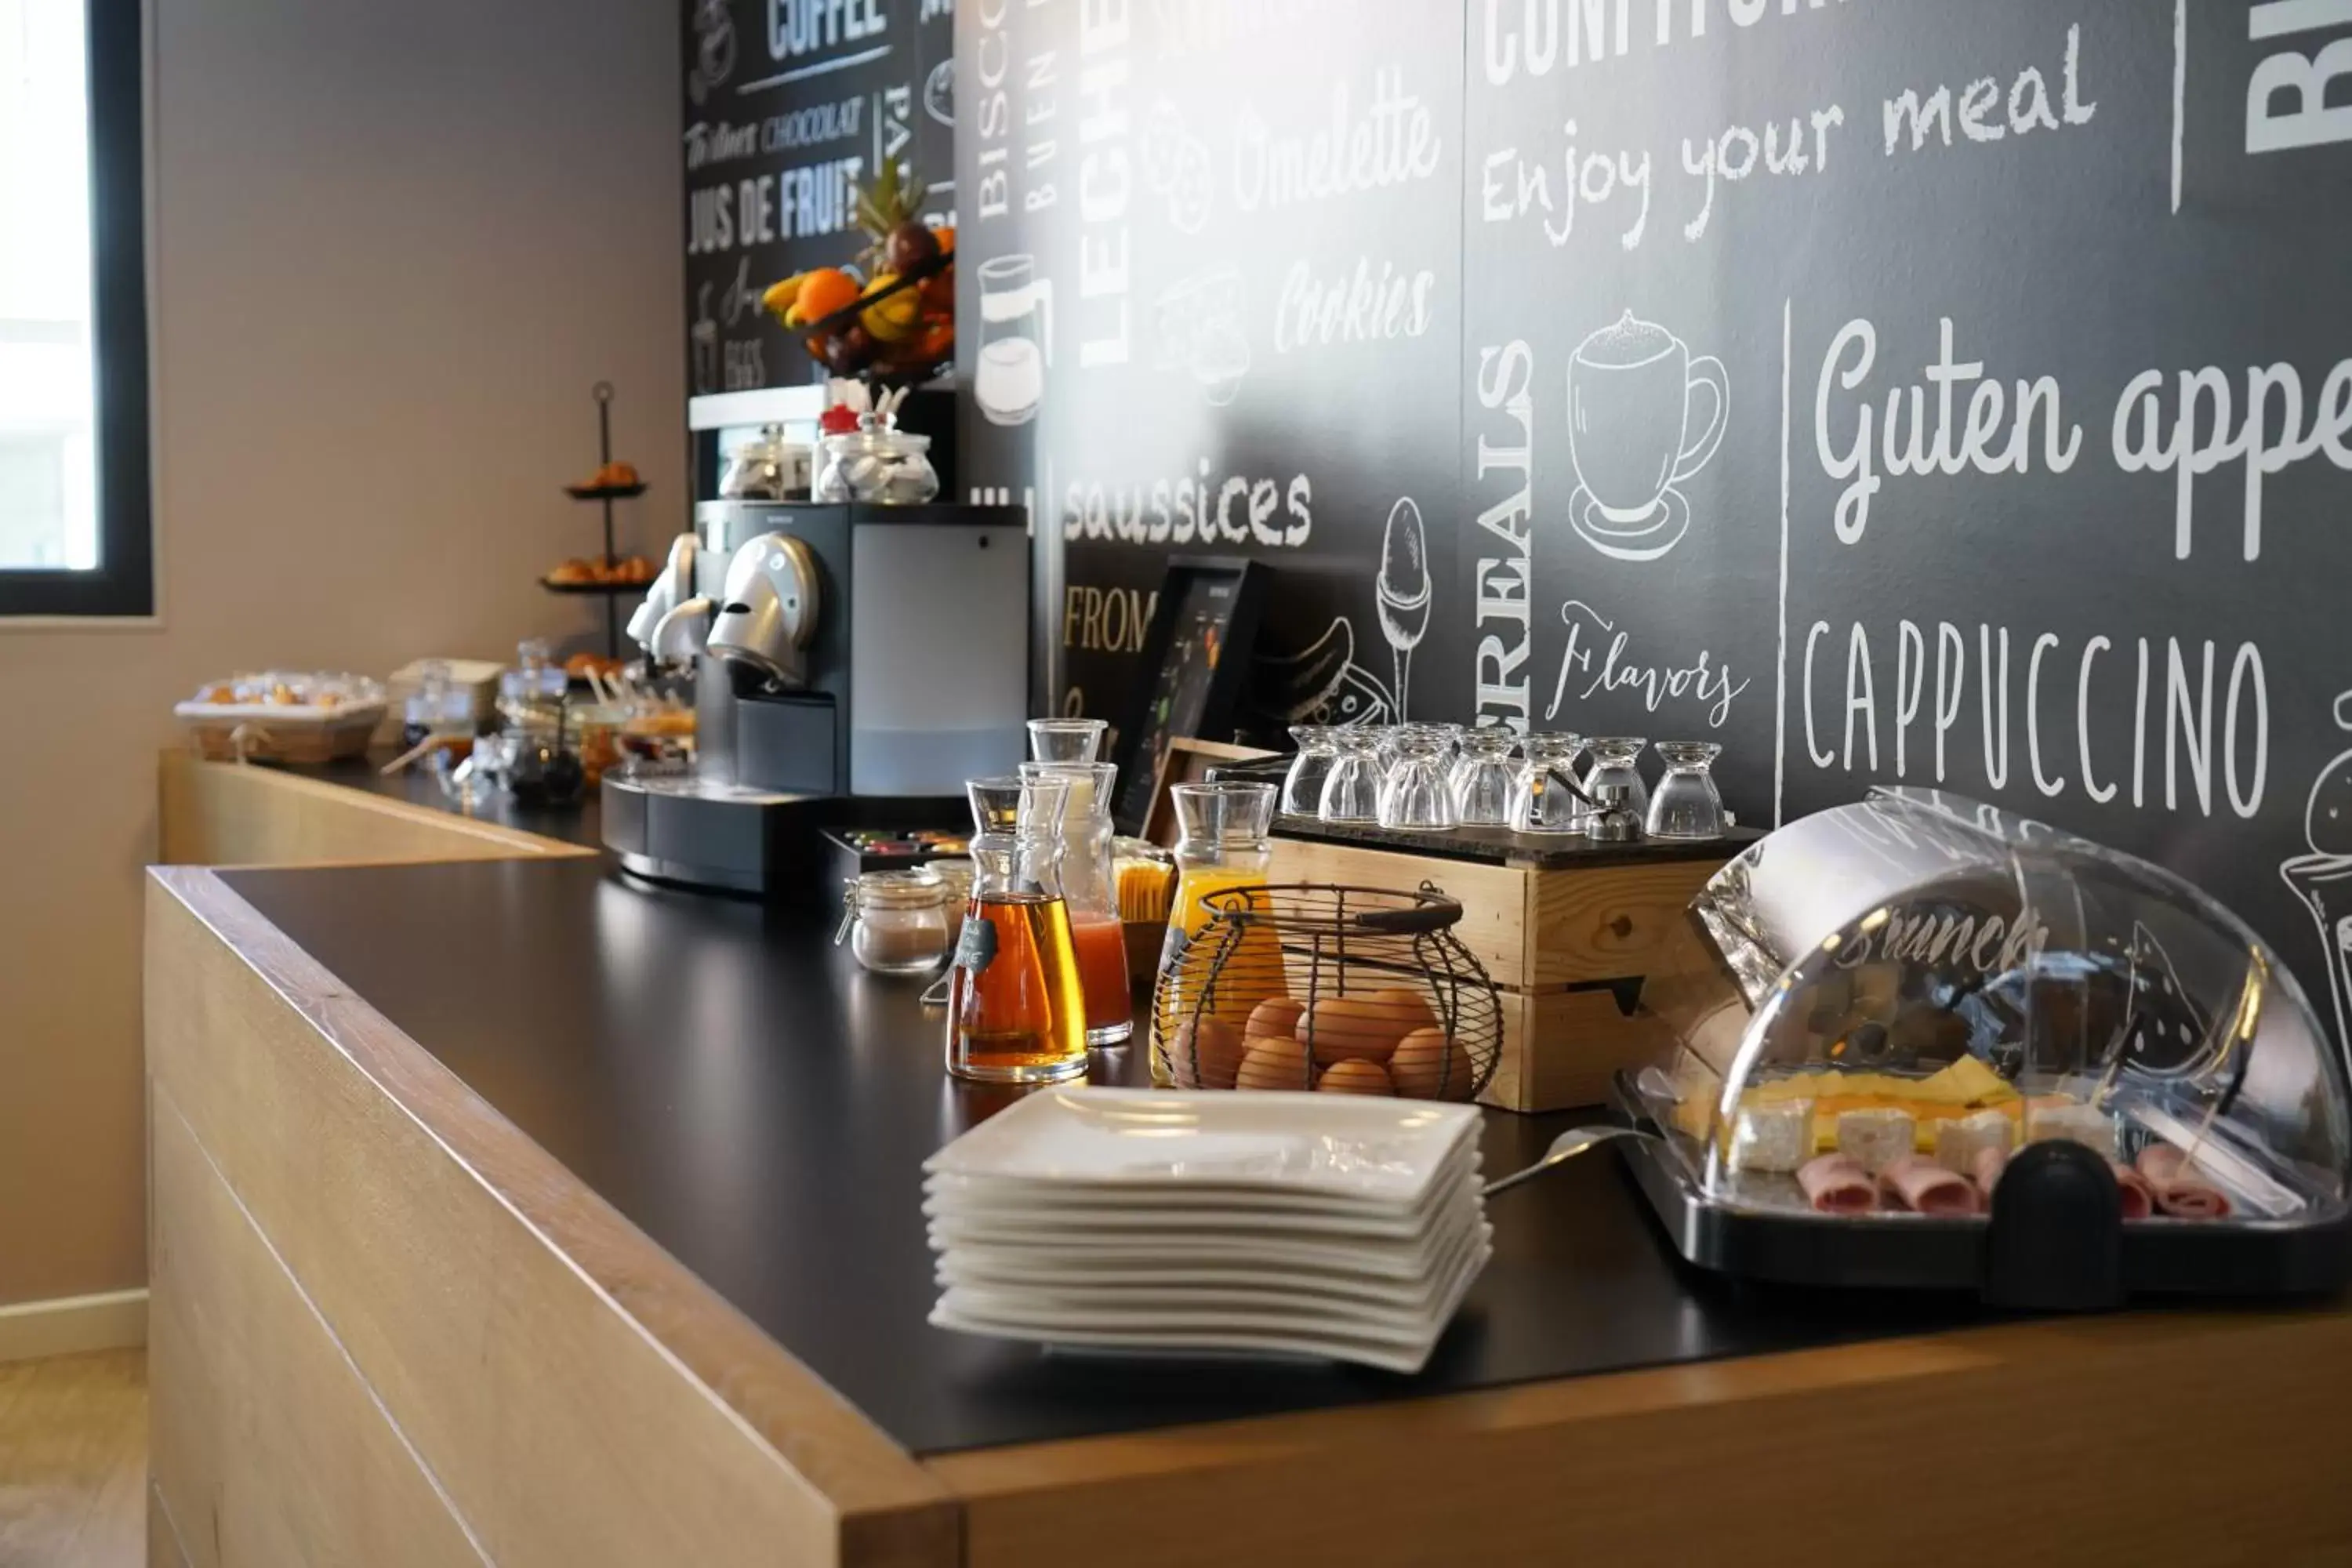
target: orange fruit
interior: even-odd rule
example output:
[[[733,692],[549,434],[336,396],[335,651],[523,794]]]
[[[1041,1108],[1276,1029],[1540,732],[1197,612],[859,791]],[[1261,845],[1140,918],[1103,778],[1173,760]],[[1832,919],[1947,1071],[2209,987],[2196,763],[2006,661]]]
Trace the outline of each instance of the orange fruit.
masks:
[[[955,249],[956,229],[953,226],[942,226],[933,229],[933,237],[942,255],[952,255]]]
[[[857,280],[839,269],[826,268],[811,270],[802,278],[794,301],[797,315],[803,322],[814,322],[855,304],[863,295]]]

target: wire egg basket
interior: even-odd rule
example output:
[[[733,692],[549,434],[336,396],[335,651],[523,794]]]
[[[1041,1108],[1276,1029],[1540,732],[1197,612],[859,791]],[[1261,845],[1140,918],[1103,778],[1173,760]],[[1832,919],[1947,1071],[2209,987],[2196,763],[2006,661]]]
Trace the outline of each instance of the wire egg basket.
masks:
[[[1302,884],[1225,889],[1202,897],[1213,917],[1163,967],[1154,997],[1152,1049],[1164,1077],[1181,1088],[1317,1090],[1463,1101],[1473,1100],[1491,1079],[1501,1047],[1501,1009],[1484,967],[1454,932],[1463,906],[1427,883],[1418,891]]]

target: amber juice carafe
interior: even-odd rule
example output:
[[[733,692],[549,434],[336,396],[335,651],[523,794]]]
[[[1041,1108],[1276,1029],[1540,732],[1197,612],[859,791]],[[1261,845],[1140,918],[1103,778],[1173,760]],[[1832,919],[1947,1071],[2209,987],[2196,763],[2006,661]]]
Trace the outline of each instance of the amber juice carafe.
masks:
[[[950,974],[947,1051],[948,1070],[960,1078],[998,1082],[1047,1082],[1080,1076],[1087,1068],[1086,1006],[1061,877],[1062,836],[1069,783],[1062,777],[980,779],[966,785],[977,831],[971,846],[975,881]]]

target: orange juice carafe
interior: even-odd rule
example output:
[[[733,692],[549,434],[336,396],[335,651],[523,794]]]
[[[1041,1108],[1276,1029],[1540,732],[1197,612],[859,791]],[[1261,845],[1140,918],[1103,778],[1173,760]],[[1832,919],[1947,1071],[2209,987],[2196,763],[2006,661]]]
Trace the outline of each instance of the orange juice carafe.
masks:
[[[1024,779],[1059,778],[1069,786],[1063,816],[1061,876],[1085,1000],[1087,1046],[1097,1047],[1125,1045],[1132,1034],[1132,999],[1122,923],[1118,908],[1112,847],[1115,834],[1111,811],[1118,769],[1106,763],[1037,761],[1021,764]]]
[[[1217,917],[1213,895],[1265,889],[1273,850],[1268,835],[1277,792],[1273,784],[1230,782],[1173,784],[1170,794],[1178,821],[1177,871],[1166,939],[1157,973],[1163,982],[1178,966],[1191,942]],[[1280,993],[1282,964],[1278,937],[1269,925],[1255,925],[1241,931],[1236,951],[1218,970],[1226,979],[1217,991],[1203,1000],[1200,1011],[1240,1027],[1258,1003]],[[1170,1083],[1160,1042],[1155,1040],[1151,1066],[1155,1083]]]
[[[971,844],[975,880],[950,977],[946,1064],[951,1075],[983,1081],[1025,1083],[1055,1081],[1083,1075],[1087,1067],[1085,1002],[1060,873],[1062,826],[1069,785],[1064,778],[979,779],[966,785],[978,831]]]

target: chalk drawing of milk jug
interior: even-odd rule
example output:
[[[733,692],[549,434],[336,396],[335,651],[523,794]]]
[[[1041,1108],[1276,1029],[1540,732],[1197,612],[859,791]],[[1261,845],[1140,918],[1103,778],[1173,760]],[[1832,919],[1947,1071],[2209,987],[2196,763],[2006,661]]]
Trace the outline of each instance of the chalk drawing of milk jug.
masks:
[[[2307,853],[2289,858],[2280,868],[2283,879],[2309,910],[2317,924],[2335,1006],[2339,1049],[2352,1048],[2352,749],[2329,760],[2315,783],[2306,802],[2305,836]],[[2336,697],[2334,710],[2337,728],[2352,732],[2352,691]]]
[[[1026,423],[1035,416],[1045,391],[1045,374],[1052,363],[1052,291],[1050,280],[1036,277],[1034,256],[1018,254],[992,258],[979,265],[981,333],[974,388],[977,404],[990,423],[1009,426]]]

